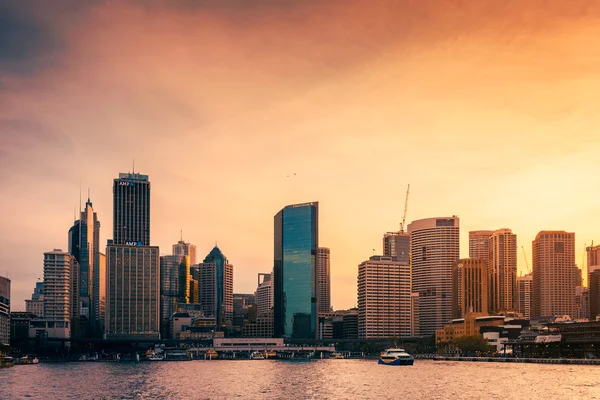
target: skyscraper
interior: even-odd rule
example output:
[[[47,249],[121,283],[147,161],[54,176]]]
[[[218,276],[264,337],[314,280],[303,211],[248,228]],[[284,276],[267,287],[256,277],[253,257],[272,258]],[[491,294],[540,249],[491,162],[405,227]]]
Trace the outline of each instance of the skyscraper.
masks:
[[[197,268],[197,277],[199,289],[199,301],[202,306],[202,309],[207,316],[214,316],[217,320],[217,326],[222,327],[227,325],[231,325],[233,317],[233,267],[225,256],[216,245],[205,258],[203,263],[200,263]]]
[[[452,318],[456,319],[460,318],[464,318],[467,313],[486,315],[488,314],[488,297],[487,292],[488,288],[487,279],[488,275],[485,261],[478,258],[459,259],[453,266],[452,273]]]
[[[161,314],[161,322],[163,337],[168,337],[169,320],[177,308],[177,303],[190,303],[190,277],[189,259],[187,255],[172,255],[170,256],[164,256],[160,257]]]
[[[433,334],[452,318],[452,266],[459,258],[459,220],[457,216],[449,217],[431,218],[414,221],[407,226],[411,239],[412,267],[413,281],[413,292],[418,293],[419,319],[419,326],[422,336]]]
[[[273,282],[271,274],[259,273],[258,276],[258,284],[256,294],[257,315],[268,315],[270,312],[272,316],[273,302]]]
[[[588,287],[590,287],[589,281],[591,273],[596,270],[600,269],[600,245],[592,246],[594,245],[586,247],[587,259],[587,276],[585,277],[588,283]]]
[[[53,323],[56,328],[64,328],[65,337],[70,337],[70,322],[73,315],[78,315],[71,310],[77,303],[73,303],[73,298],[77,299],[79,291],[76,287],[78,280],[73,277],[72,272],[76,270],[74,263],[76,262],[69,252],[64,252],[60,249],[55,249],[52,251],[44,253],[44,318]]]
[[[522,314],[524,318],[529,319],[531,318],[532,305],[533,297],[533,278],[531,273],[522,276],[517,278],[517,311]]]
[[[317,282],[316,289],[318,313],[327,313],[331,311],[331,301],[330,294],[331,296],[330,279],[330,248],[319,247],[317,253]]]
[[[596,269],[590,273],[589,284],[590,308],[590,320],[595,321],[600,317],[600,269]]]
[[[278,337],[303,338],[316,338],[318,321],[316,291],[316,272],[318,241],[318,202],[306,203],[286,206],[274,216],[274,335]]]
[[[575,292],[577,275],[575,260],[575,234],[563,231],[540,231],[533,242],[533,308],[532,317],[559,315],[574,315]]]
[[[138,337],[155,339],[160,337],[160,326],[159,247],[150,246],[150,183],[147,175],[135,173],[120,173],[113,185],[113,235],[114,239],[108,241],[106,256],[107,284],[105,319],[105,338],[131,338]]]
[[[517,287],[516,283],[517,269],[517,236],[509,229],[501,229],[493,232],[489,239],[488,277],[489,313],[493,315],[500,312],[516,310]]]
[[[77,262],[78,270],[73,272],[78,275],[79,305],[79,309],[74,311],[81,316],[83,325],[87,325],[91,321],[94,328],[98,328],[100,292],[101,281],[105,279],[99,268],[100,256],[99,241],[100,243],[100,223],[97,217],[97,213],[93,211],[93,205],[88,197],[84,210],[80,214],[80,219],[76,221],[69,231],[69,253],[74,257]]]
[[[196,264],[196,246],[192,244],[184,242],[185,241],[181,240],[177,242],[179,243],[173,245],[173,256],[188,256],[190,266]]]
[[[403,262],[410,263],[410,236],[408,233],[400,232],[388,232],[384,234],[383,241],[383,250],[384,256],[391,257],[396,257],[398,261]]]
[[[11,282],[8,278],[0,276],[0,345],[6,346],[10,345],[10,287]]]
[[[372,256],[369,260],[361,263],[358,267],[357,287],[358,291],[358,308],[359,338],[366,339],[401,337],[409,337],[413,335],[413,329],[410,263],[399,261],[397,257],[381,256]]]
[[[44,298],[44,289],[43,291],[44,286],[43,282],[37,282],[31,299],[25,299],[26,307],[26,312],[31,313],[39,317],[43,317],[44,313],[44,304],[43,306]]]
[[[484,260],[486,264],[489,257],[489,240],[493,232],[492,230],[480,230],[476,231],[469,231],[469,258],[476,258]]]

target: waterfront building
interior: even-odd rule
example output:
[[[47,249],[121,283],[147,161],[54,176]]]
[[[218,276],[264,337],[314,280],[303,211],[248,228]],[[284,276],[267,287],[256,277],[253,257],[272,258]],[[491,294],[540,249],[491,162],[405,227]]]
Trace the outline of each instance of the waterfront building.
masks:
[[[418,302],[419,314],[418,323],[421,335],[427,336],[435,333],[436,329],[442,328],[444,323],[452,319],[452,266],[459,258],[459,220],[457,216],[449,217],[431,218],[414,221],[407,226],[411,239],[412,269],[412,291],[418,294]]]
[[[436,345],[439,350],[447,351],[452,349],[447,347],[452,343],[454,339],[465,336],[480,335],[480,328],[484,326],[499,326],[505,324],[506,316],[481,316],[474,313],[469,313],[467,312],[463,318],[458,319],[454,319],[443,325],[441,329],[436,330]]]
[[[60,338],[69,338],[71,331],[70,321],[72,317],[77,317],[77,312],[72,309],[79,302],[73,302],[73,299],[77,300],[79,292],[78,287],[78,275],[74,273],[77,269],[76,262],[73,256],[69,252],[64,252],[60,249],[55,249],[52,251],[44,253],[44,319],[47,324],[43,329],[47,327],[57,329],[48,333],[49,337],[53,334]]]
[[[492,235],[494,231],[490,230],[479,230],[475,231],[469,231],[469,258],[477,258],[483,260],[487,263],[489,256],[489,240]]]
[[[517,276],[517,236],[509,229],[500,229],[494,231],[488,240],[489,254],[487,269],[488,269],[488,298],[489,314],[495,315],[501,312],[516,310],[517,286],[516,278]]]
[[[97,330],[99,326],[100,310],[100,286],[104,284],[105,275],[100,272],[100,224],[96,212],[94,212],[92,203],[88,197],[84,210],[80,212],[80,219],[75,221],[73,226],[68,231],[69,253],[75,258],[77,269],[72,273],[77,275],[78,302],[75,306],[77,310],[73,309],[73,315],[79,317],[73,319],[73,332],[74,337],[86,336],[90,328]]]
[[[575,311],[573,317],[576,320],[588,320],[590,317],[590,295],[589,288],[581,286],[576,286],[575,305]]]
[[[242,328],[242,337],[251,337],[272,338],[274,334],[274,326],[273,311],[272,309],[267,312],[268,313],[257,315],[254,322],[250,322],[245,324]]]
[[[257,315],[264,315],[270,312],[273,308],[273,282],[271,278],[272,274],[258,273],[258,284],[256,292]]]
[[[33,293],[31,299],[25,299],[26,307],[26,312],[36,315],[38,317],[43,317],[44,313],[44,282],[37,282]]]
[[[531,273],[522,276],[517,278],[517,310],[524,318],[529,319],[531,318],[532,305],[533,297],[533,277]]]
[[[177,242],[179,243],[173,245],[173,256],[188,256],[190,266],[197,264],[196,257],[196,246],[192,244],[184,242],[183,239]]]
[[[274,333],[276,337],[285,337],[297,339],[313,339],[317,337],[317,327],[318,321],[316,287],[316,272],[318,241],[318,202],[311,202],[302,204],[290,205],[285,207],[274,216]]]
[[[220,328],[231,325],[233,321],[233,266],[216,245],[205,258],[203,263],[199,264],[197,268],[197,279],[199,283],[199,302],[203,308],[203,312],[208,316],[214,316],[217,320],[217,327]]]
[[[488,315],[488,296],[487,292],[488,288],[487,281],[488,275],[485,261],[477,258],[467,258],[458,260],[453,266],[452,271],[452,316],[454,319],[461,318],[468,312],[474,315]]]
[[[410,236],[408,233],[400,232],[386,232],[383,237],[383,248],[384,256],[395,257],[401,262],[410,263]]]
[[[172,255],[170,256],[164,256],[160,257],[160,265],[161,307],[160,311],[161,317],[162,337],[170,337],[169,328],[169,320],[175,312],[178,303],[190,303],[190,282],[191,278],[189,270],[189,259],[187,255]]]
[[[317,305],[317,313],[325,312],[329,312],[331,309],[330,264],[330,248],[320,247],[317,250],[317,281],[316,285]]]
[[[533,304],[532,317],[559,315],[566,315],[573,316],[575,309],[575,291],[577,275],[577,267],[575,263],[575,234],[563,231],[540,231],[533,242]]]
[[[10,313],[11,281],[6,277],[0,276],[0,345],[4,345],[6,346],[10,345]]]
[[[590,273],[589,278],[590,314],[590,320],[593,321],[600,320],[600,269],[595,269]]]
[[[359,338],[364,339],[370,339],[400,337],[411,337],[413,331],[412,322],[411,279],[410,264],[403,261],[398,261],[397,257],[373,256],[358,266],[358,306]]]
[[[121,173],[113,182],[113,240],[109,240],[106,251],[107,287],[105,317],[105,338],[148,338],[152,339],[160,337],[159,247],[150,246],[150,182],[147,175],[136,173]]]

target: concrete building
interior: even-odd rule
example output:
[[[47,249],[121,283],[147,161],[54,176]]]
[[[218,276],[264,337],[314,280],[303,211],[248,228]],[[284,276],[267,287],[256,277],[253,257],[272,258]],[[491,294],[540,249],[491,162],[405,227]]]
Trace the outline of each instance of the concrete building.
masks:
[[[600,269],[595,269],[590,273],[589,278],[589,285],[590,307],[590,320],[595,321],[600,319]]]
[[[524,318],[529,319],[531,318],[532,305],[533,297],[533,277],[531,273],[517,278],[517,310]]]
[[[10,311],[11,283],[10,279],[0,276],[0,345],[10,345]]]
[[[73,316],[77,316],[73,309],[78,303],[73,301],[79,292],[77,286],[77,275],[72,273],[76,270],[75,260],[69,252],[64,252],[60,249],[56,249],[52,251],[44,253],[44,315],[45,325],[42,329],[51,329],[48,331],[48,337],[61,338],[69,338],[71,331],[70,321]]]
[[[575,305],[575,311],[572,319],[579,320],[588,320],[590,317],[590,293],[589,288],[581,286],[576,286]]]
[[[272,338],[274,334],[274,325],[273,310],[269,310],[266,314],[257,315],[255,322],[250,322],[245,324],[242,328],[242,337],[253,337],[268,338]]]
[[[194,265],[197,263],[196,258],[196,246],[192,244],[184,242],[183,239],[177,242],[179,243],[173,245],[173,256],[188,256],[190,265]]]
[[[466,313],[470,313],[474,315],[488,315],[488,293],[487,295],[488,286],[487,281],[488,275],[485,261],[477,258],[467,258],[458,260],[453,266],[452,271],[452,315],[454,319],[463,318]]]
[[[43,282],[37,282],[31,299],[25,299],[26,307],[26,312],[33,314],[38,317],[43,317],[44,313],[44,286]]]
[[[586,273],[587,286],[589,287],[590,278],[590,274],[594,271],[600,269],[600,245],[592,246],[594,245],[586,247],[587,261],[587,275]]]
[[[317,313],[325,312],[329,312],[331,309],[330,265],[330,248],[319,247],[317,251],[317,264],[316,268],[317,276],[316,290],[317,300]]]
[[[533,304],[532,317],[559,315],[566,315],[573,316],[575,309],[575,292],[577,276],[577,268],[575,262],[575,234],[563,231],[540,231],[533,242]]]
[[[276,337],[284,337],[296,339],[317,339],[318,321],[316,288],[317,276],[317,257],[319,224],[318,209],[318,202],[306,203],[286,206],[274,216],[274,333]]]
[[[490,315],[495,315],[502,312],[512,311],[516,310],[517,288],[517,236],[509,229],[501,229],[493,232],[488,241],[489,248],[488,269],[488,303]]]
[[[150,246],[150,182],[147,175],[136,173],[121,173],[113,182],[113,240],[109,240],[106,251],[107,286],[105,318],[105,338],[122,338],[126,339],[141,338],[160,338],[160,326],[159,247]]]
[[[401,262],[410,263],[410,236],[408,233],[400,232],[386,232],[383,237],[383,250],[384,256],[395,257]]]
[[[199,283],[199,301],[206,316],[212,316],[216,318],[219,329],[225,326],[231,326],[233,321],[233,266],[216,245],[205,258],[203,263],[198,264],[197,271],[197,279]]]
[[[258,316],[267,314],[272,311],[274,303],[273,298],[273,282],[271,274],[259,273],[258,276],[258,284],[256,292],[256,297],[257,312]]]
[[[457,216],[449,217],[431,218],[414,221],[407,226],[411,239],[412,269],[412,282],[413,292],[418,293],[419,321],[420,334],[425,336],[434,334],[436,330],[442,328],[444,323],[452,319],[452,266],[459,258],[459,220]]]
[[[190,283],[191,279],[188,255],[179,255],[164,256],[160,257],[160,268],[161,306],[160,311],[161,319],[162,337],[171,337],[169,330],[169,321],[171,317],[176,310],[178,303],[190,303]]]
[[[412,337],[413,329],[412,323],[411,274],[410,265],[403,261],[398,261],[396,257],[372,256],[369,260],[361,263],[358,267],[358,309],[359,337],[363,339],[369,339],[399,337]]]
[[[469,258],[477,258],[483,260],[487,263],[489,256],[489,240],[492,235],[494,231],[490,230],[480,230],[476,231],[469,231]]]

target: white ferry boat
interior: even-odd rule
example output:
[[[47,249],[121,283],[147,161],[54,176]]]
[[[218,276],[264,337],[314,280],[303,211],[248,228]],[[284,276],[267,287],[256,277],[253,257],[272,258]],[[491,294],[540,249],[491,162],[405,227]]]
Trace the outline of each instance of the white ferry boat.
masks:
[[[255,360],[263,360],[265,359],[265,355],[263,353],[256,351],[255,351],[250,354],[250,359]]]
[[[390,348],[381,353],[378,363],[386,365],[413,365],[415,359],[403,349],[399,348]]]

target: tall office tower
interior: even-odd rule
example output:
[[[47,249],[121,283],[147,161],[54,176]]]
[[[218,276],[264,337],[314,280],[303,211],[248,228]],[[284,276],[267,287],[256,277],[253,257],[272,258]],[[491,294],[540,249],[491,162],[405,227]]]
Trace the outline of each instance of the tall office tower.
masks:
[[[105,325],[106,297],[106,255],[103,253],[99,253],[99,261],[97,270],[98,272],[98,283],[95,287],[97,290],[97,296],[94,298],[97,299],[98,309],[98,327],[97,331],[100,333],[104,332]]]
[[[413,335],[412,316],[411,279],[410,264],[403,261],[399,261],[397,257],[381,256],[372,256],[369,260],[361,263],[358,267],[358,277],[357,281],[359,318],[359,338],[366,339],[401,337],[409,337]]]
[[[319,247],[317,251],[317,266],[316,270],[317,274],[316,292],[317,300],[317,313],[327,313],[331,311],[331,302],[330,271],[330,248]]]
[[[590,315],[590,303],[589,288],[578,285],[576,286],[575,305],[575,309],[574,314],[571,318],[581,320],[585,319],[589,319]]]
[[[522,276],[517,278],[517,311],[525,317],[523,318],[529,319],[531,318],[533,295],[533,277],[531,273]]]
[[[493,231],[491,230],[480,230],[476,231],[469,231],[469,258],[478,258],[487,261],[489,257],[489,240],[492,235]]]
[[[516,282],[517,272],[517,236],[509,229],[501,229],[493,232],[488,241],[489,245],[488,272],[488,303],[490,316],[507,311],[514,311],[516,308],[517,286]]]
[[[590,273],[589,284],[590,308],[590,320],[593,321],[600,320],[600,269],[596,269]]]
[[[575,248],[575,233],[570,233],[563,231],[540,231],[533,242],[533,287],[534,293],[532,315],[534,317],[558,315],[574,315],[574,310],[576,279]]]
[[[169,320],[177,309],[177,303],[190,303],[190,283],[191,279],[189,267],[189,257],[186,255],[173,255],[169,256],[164,256],[160,257],[160,266],[161,306],[160,311],[161,317],[162,337],[169,337]]]
[[[482,315],[488,315],[488,296],[487,292],[488,288],[487,279],[488,275],[485,261],[478,258],[467,258],[458,260],[453,266],[452,271],[452,318],[456,319],[460,318],[464,318],[467,313]]]
[[[120,173],[113,185],[113,240],[109,240],[106,251],[107,286],[105,316],[105,338],[145,338],[154,339],[160,337],[159,247],[150,245],[150,183],[147,175],[135,173]]]
[[[258,275],[258,284],[256,294],[257,315],[266,315],[272,312],[273,306],[273,287],[272,274],[260,273]]]
[[[199,303],[199,283],[198,281],[194,279],[190,279],[190,303],[197,304]]]
[[[198,265],[197,279],[199,283],[199,301],[206,316],[214,316],[217,320],[217,326],[222,327],[227,325],[231,325],[233,317],[233,267],[219,248],[216,245],[205,258],[203,263]]]
[[[418,293],[419,313],[419,326],[421,335],[432,335],[452,318],[452,266],[459,258],[459,219],[456,215],[452,217],[431,218],[414,221],[408,225],[408,231],[411,237],[412,268],[413,280],[413,292]]]
[[[43,291],[44,286],[43,282],[37,282],[32,295],[31,299],[25,299],[26,307],[26,312],[31,313],[39,317],[43,317],[44,313],[44,308],[43,304],[44,300],[44,289]]]
[[[586,278],[588,283],[589,288],[589,284],[590,274],[594,271],[600,269],[600,244],[595,246],[590,246],[586,247],[587,259],[587,274]]]
[[[0,276],[0,345],[9,346],[10,344],[10,293],[11,295],[10,286],[11,282],[8,278]]]
[[[399,261],[403,262],[410,263],[410,236],[408,233],[400,232],[386,232],[383,237],[383,248],[384,256],[392,257],[396,257]]]
[[[173,245],[173,256],[188,256],[190,266],[196,264],[196,246],[192,244],[184,242],[185,241],[181,240],[177,242],[179,243]]]
[[[100,273],[99,267],[100,257],[99,245],[100,235],[100,223],[97,217],[97,213],[93,211],[93,205],[88,197],[84,211],[80,212],[80,217],[69,230],[68,238],[69,240],[69,253],[74,257],[77,262],[78,268],[76,272],[78,276],[79,299],[80,303],[78,312],[82,319],[82,323],[86,324],[91,321],[95,325],[99,319],[99,312],[98,305],[100,294],[100,288],[101,282],[104,278]]]
[[[73,278],[72,272],[77,270],[74,258],[68,252],[64,252],[60,249],[56,249],[52,251],[44,253],[44,318],[53,322],[56,328],[66,328],[65,332],[69,335],[70,329],[70,321],[73,315],[78,315],[71,310],[77,303],[73,303],[73,297],[78,298],[72,294],[80,292],[76,286],[78,280]]]
[[[318,241],[318,202],[306,203],[286,206],[274,216],[274,333],[275,337],[302,338],[310,339],[317,338],[318,317],[316,299],[316,272]]]

